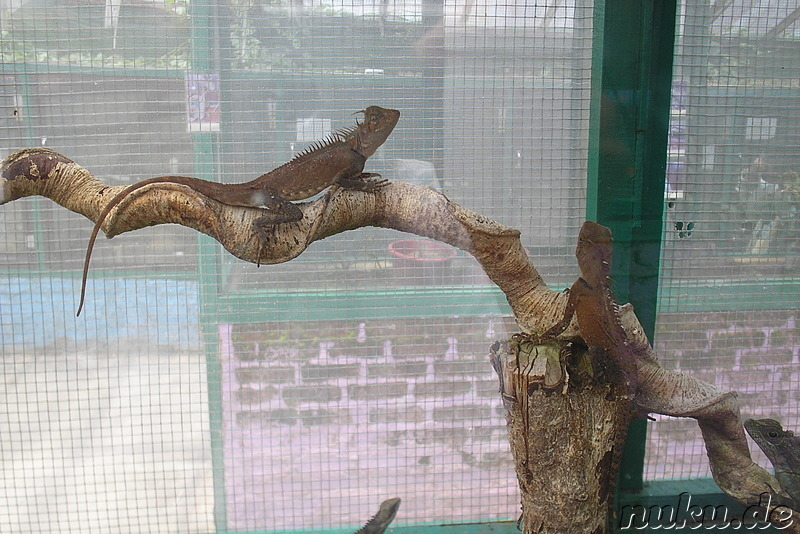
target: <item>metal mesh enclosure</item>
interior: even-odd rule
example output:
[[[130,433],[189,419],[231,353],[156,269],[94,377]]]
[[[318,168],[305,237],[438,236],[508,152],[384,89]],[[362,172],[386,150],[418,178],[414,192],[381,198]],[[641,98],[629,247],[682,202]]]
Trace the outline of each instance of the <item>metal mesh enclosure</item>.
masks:
[[[360,524],[389,496],[404,499],[397,524],[431,524],[516,518],[519,502],[496,380],[486,357],[488,345],[514,330],[505,301],[469,255],[395,232],[367,228],[328,238],[288,264],[258,267],[230,258],[216,243],[181,226],[158,226],[97,242],[84,314],[75,319],[82,262],[92,223],[43,199],[31,198],[4,205],[0,291],[3,379],[0,383],[0,532],[260,532],[351,527]],[[23,147],[44,146],[57,150],[114,186],[161,175],[187,175],[227,183],[248,181],[280,164],[322,136],[353,123],[352,113],[373,104],[400,109],[401,121],[383,148],[367,162],[368,171],[441,189],[451,200],[523,231],[523,241],[549,283],[558,288],[575,280],[574,240],[585,212],[592,9],[586,2],[513,3],[458,1],[305,2],[239,0],[225,1],[11,0],[0,4],[0,157]]]
[[[677,31],[661,288],[656,343],[663,365],[690,372],[724,389],[738,391],[744,417],[771,417],[796,430],[800,421],[798,398],[800,351],[798,271],[800,192],[800,85],[800,12],[795,1],[737,1],[723,3],[692,1],[683,3]],[[662,420],[650,426],[646,477],[682,479],[710,475],[704,447],[693,420]],[[756,447],[753,454],[769,465]]]

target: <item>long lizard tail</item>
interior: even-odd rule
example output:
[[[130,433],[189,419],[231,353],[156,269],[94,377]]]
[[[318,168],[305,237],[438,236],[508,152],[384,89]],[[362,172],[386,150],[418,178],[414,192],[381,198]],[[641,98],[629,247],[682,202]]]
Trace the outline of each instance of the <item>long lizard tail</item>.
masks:
[[[107,214],[105,209],[104,211],[98,219],[92,231],[89,241],[85,257],[82,277],[82,281],[79,306],[78,307],[76,317],[80,315],[85,302],[85,298],[87,283],[90,260],[95,242],[100,230],[106,214]]]
[[[183,185],[201,193],[206,193],[210,182],[192,177],[176,176],[162,176],[148,179],[130,185],[115,196],[111,200],[101,212],[94,227],[88,243],[84,264],[79,305],[76,316],[80,316],[80,314],[84,305],[90,260],[95,242],[104,221],[111,211],[126,197],[135,191],[148,185],[158,183]]]

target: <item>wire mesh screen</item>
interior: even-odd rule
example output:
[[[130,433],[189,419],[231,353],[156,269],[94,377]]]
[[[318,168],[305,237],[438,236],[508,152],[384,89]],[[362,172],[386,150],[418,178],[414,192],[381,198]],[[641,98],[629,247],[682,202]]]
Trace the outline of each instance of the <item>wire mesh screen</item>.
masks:
[[[661,290],[656,340],[664,365],[690,372],[724,389],[738,391],[744,417],[773,417],[792,429],[800,424],[798,399],[800,351],[797,322],[800,303],[798,280],[800,189],[800,26],[796,1],[737,1],[720,3],[695,1],[684,2],[677,28]],[[662,420],[650,426],[646,477],[683,479],[710,475],[704,447],[694,422],[687,420]],[[769,465],[757,449],[753,451],[765,467]]]
[[[4,204],[0,296],[4,379],[0,383],[0,532],[230,532],[349,528],[362,523],[384,498],[403,498],[398,524],[431,524],[517,518],[519,502],[496,380],[486,357],[488,345],[514,331],[506,303],[470,256],[449,247],[393,231],[366,228],[325,239],[288,264],[256,267],[230,257],[212,240],[179,226],[158,226],[99,241],[93,256],[86,309],[76,320],[80,272],[92,223],[40,197]],[[23,147],[46,146],[74,160],[111,185],[129,184],[152,176],[187,175],[225,183],[248,181],[279,165],[334,130],[352,125],[353,113],[373,104],[401,110],[401,121],[383,148],[367,162],[367,171],[436,188],[456,202],[523,231],[523,241],[549,283],[559,288],[575,279],[574,240],[584,216],[592,12],[589,2],[357,1],[163,1],[13,0],[0,4],[0,157]]]

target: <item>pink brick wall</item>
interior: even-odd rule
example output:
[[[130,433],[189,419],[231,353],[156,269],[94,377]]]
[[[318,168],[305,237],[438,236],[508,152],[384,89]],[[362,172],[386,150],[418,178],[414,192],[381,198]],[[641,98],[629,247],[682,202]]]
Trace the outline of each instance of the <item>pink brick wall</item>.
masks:
[[[229,522],[232,528],[253,529],[328,528],[361,523],[382,499],[398,496],[404,499],[401,522],[514,519],[519,511],[518,489],[508,446],[504,411],[498,392],[498,383],[487,357],[491,343],[516,331],[513,321],[494,317],[386,321],[365,323],[341,321],[309,324],[264,324],[221,327],[226,445],[226,478]]]

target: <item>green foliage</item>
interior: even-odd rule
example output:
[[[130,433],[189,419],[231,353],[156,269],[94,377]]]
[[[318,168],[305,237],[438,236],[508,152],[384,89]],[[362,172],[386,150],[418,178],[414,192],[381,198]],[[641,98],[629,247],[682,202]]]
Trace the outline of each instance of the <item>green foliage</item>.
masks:
[[[20,7],[5,14],[0,39],[0,60],[7,63],[42,63],[63,65],[71,67],[184,69],[188,67],[190,32],[187,0],[170,0],[168,5],[128,4],[123,3],[116,28],[105,27],[105,9],[102,3],[69,5],[53,0],[29,0]]]
[[[281,0],[232,0],[230,35],[233,67],[239,70],[262,70],[281,69],[306,70],[312,69],[330,72],[362,72],[368,68],[386,68],[411,55],[409,51],[420,29],[418,23],[377,16],[359,16],[326,6],[309,7],[290,5]],[[363,46],[364,42],[371,44],[368,48]],[[331,45],[320,46],[321,42]]]
[[[229,25],[222,30],[222,43],[231,47],[220,51],[236,70],[263,71],[277,69],[299,71],[313,70],[342,73],[363,72],[367,69],[389,69],[399,66],[398,71],[409,72],[415,63],[414,44],[421,35],[421,25],[416,21],[396,19],[390,16],[356,15],[328,6],[304,7],[281,0],[232,0],[226,6]],[[0,39],[0,60],[7,63],[47,63],[71,67],[112,68],[189,69],[191,37],[190,0],[166,0],[165,4],[122,4],[117,29],[106,27],[104,5],[100,3],[68,5],[58,0],[30,0],[22,6],[4,15]]]

